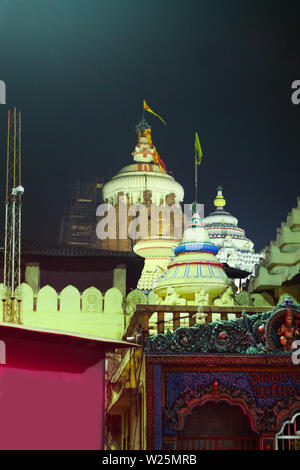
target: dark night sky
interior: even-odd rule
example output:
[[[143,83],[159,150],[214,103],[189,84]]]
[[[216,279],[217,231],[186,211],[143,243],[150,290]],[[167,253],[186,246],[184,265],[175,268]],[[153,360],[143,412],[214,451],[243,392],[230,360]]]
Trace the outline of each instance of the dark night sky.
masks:
[[[7,108],[15,106],[22,110],[22,139],[24,200],[23,237],[37,240],[56,241],[64,204],[66,182],[80,179],[87,180],[94,175],[104,176],[106,180],[131,161],[136,139],[134,128],[142,113],[142,99],[166,119],[168,126],[164,127],[157,118],[146,116],[152,125],[153,140],[161,156],[185,190],[185,202],[192,202],[194,195],[193,181],[194,131],[198,131],[204,155],[199,171],[199,202],[206,204],[206,214],[211,211],[217,185],[223,185],[228,210],[239,219],[239,224],[259,250],[276,237],[276,229],[296,204],[296,198],[300,193],[299,133],[300,107],[291,103],[291,82],[300,78],[299,29],[299,9],[296,2],[290,1],[156,0],[0,0],[0,79],[7,83],[7,106],[0,105],[1,198],[4,198],[4,179],[7,119]],[[3,220],[4,204],[0,213]]]

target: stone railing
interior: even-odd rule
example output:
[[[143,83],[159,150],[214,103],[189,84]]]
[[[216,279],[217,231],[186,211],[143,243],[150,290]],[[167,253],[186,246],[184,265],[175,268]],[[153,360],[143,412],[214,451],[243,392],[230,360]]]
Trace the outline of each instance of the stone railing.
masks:
[[[187,327],[195,325],[197,320],[198,310],[198,306],[178,306],[156,305],[144,305],[138,304],[135,311],[130,320],[123,336],[125,338],[132,336],[140,329],[142,329],[150,334],[164,333],[169,329],[172,331],[180,327]],[[231,320],[241,317],[243,311],[250,315],[256,313],[260,313],[272,310],[273,307],[231,306],[227,307],[223,306],[201,306],[201,313],[206,313],[205,322],[211,322],[217,320]]]

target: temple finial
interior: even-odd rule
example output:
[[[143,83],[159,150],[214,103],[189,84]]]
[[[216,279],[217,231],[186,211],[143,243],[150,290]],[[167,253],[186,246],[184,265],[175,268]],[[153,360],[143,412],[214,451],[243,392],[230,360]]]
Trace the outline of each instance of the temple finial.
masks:
[[[151,131],[151,126],[143,117],[138,123],[136,126],[136,133],[143,135],[146,129],[150,129]]]
[[[217,195],[214,201],[214,204],[217,209],[221,210],[225,207],[226,203],[226,201],[224,197],[222,192],[223,190],[222,186],[218,186],[217,189]]]

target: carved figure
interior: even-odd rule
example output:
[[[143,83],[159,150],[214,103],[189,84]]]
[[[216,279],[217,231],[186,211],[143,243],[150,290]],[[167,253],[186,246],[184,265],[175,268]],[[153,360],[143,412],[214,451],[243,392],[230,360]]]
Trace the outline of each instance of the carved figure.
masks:
[[[209,294],[206,290],[202,288],[200,291],[195,293],[195,297],[196,305],[209,305]]]
[[[179,296],[174,287],[168,287],[167,289],[166,296],[162,303],[164,305],[186,305],[186,299]]]
[[[232,297],[233,292],[231,287],[228,287],[222,295],[221,298],[218,298],[214,300],[214,305],[219,306],[232,306],[234,305],[234,301]]]
[[[205,319],[207,316],[207,314],[203,312],[201,312],[201,305],[200,307],[199,305],[198,310],[197,316],[198,324],[205,324]]]
[[[285,319],[284,323],[280,326],[277,332],[277,333],[280,337],[280,342],[282,345],[284,351],[290,351],[292,348],[292,344],[295,339],[300,335],[300,331],[299,326],[294,324],[293,315],[290,308],[288,307],[285,315]]]

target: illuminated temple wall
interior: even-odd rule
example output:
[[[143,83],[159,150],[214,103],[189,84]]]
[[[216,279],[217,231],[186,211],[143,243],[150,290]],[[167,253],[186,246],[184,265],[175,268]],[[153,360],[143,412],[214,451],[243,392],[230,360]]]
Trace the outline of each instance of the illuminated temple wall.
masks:
[[[262,302],[264,298],[269,300],[268,303],[273,299],[275,305],[284,294],[288,294],[293,297],[296,302],[300,303],[300,278],[299,274],[300,266],[300,198],[297,199],[297,207],[291,210],[286,219],[277,230],[277,235],[276,239],[271,241],[268,247],[265,249],[266,253],[265,259],[256,267],[255,275],[251,277],[249,285],[249,291],[253,297],[261,297]]]
[[[54,288],[49,285],[42,287],[35,296],[32,289],[27,283],[21,283],[21,323],[26,326],[31,326],[69,331],[85,334],[90,334],[118,339],[122,337],[124,325],[123,296],[119,289],[115,287],[107,290],[103,296],[100,290],[93,287],[86,288],[81,294],[78,289],[71,285],[65,287],[61,292],[57,292]],[[3,284],[0,284],[1,299],[2,298],[3,288]]]

